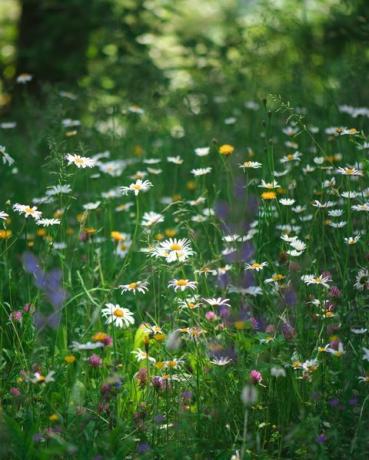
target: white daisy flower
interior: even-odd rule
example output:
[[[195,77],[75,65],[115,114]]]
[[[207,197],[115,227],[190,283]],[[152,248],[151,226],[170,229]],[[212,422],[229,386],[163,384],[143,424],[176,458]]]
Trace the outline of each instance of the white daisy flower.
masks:
[[[356,281],[354,285],[355,288],[359,291],[368,290],[369,288],[369,273],[367,269],[361,269],[358,273],[356,277]]]
[[[154,357],[152,357],[146,352],[138,348],[138,349],[131,351],[131,354],[133,354],[138,362],[145,361],[147,360],[155,364],[156,360]]]
[[[130,184],[128,187],[126,186],[120,188],[120,189],[123,194],[123,195],[127,195],[129,192],[133,192],[136,196],[141,192],[145,192],[149,190],[153,185],[150,181],[147,180],[143,181],[139,179],[134,183]]]
[[[259,184],[258,186],[259,188],[263,188],[271,190],[272,189],[280,188],[280,186],[277,181],[273,180],[272,182],[265,182],[262,178],[260,186]]]
[[[363,203],[365,204],[354,205],[350,208],[353,210],[359,212],[369,212],[369,203]]]
[[[97,209],[100,206],[101,202],[99,201],[95,202],[93,202],[87,203],[83,205],[83,208],[88,211]]]
[[[121,328],[130,326],[130,325],[134,324],[135,320],[134,319],[133,314],[129,309],[121,307],[117,304],[107,303],[106,308],[102,309],[102,314],[106,319],[106,324],[113,324],[116,326]]]
[[[200,176],[205,175],[210,173],[212,169],[211,167],[206,167],[208,168],[204,168],[192,169],[191,172],[194,176]]]
[[[188,289],[192,289],[192,290],[196,289],[197,284],[198,283],[194,281],[190,281],[187,279],[173,279],[168,283],[168,287],[173,287],[175,291],[179,290],[182,292]]]
[[[210,147],[200,147],[195,149],[195,154],[200,157],[209,155]]]
[[[173,239],[171,238],[162,242],[153,250],[152,255],[156,257],[160,257],[165,258],[168,263],[175,262],[182,262],[186,260],[195,253],[194,252],[191,247],[188,239]]]
[[[168,156],[167,158],[167,162],[175,164],[180,165],[182,164],[184,160],[179,156],[173,157],[175,156]]]
[[[363,176],[363,172],[362,171],[350,166],[345,166],[347,167],[340,167],[335,171],[338,173],[342,175],[353,176]]]
[[[228,298],[224,299],[220,297],[218,298],[204,298],[203,300],[211,306],[213,307],[226,306],[230,307],[229,300]]]
[[[328,282],[330,282],[331,281],[329,277],[321,275],[317,276],[313,275],[309,274],[311,275],[303,275],[301,278],[304,283],[308,285],[312,285],[313,284],[317,285],[321,285],[327,288],[329,288]]]
[[[250,264],[246,264],[246,270],[257,271],[257,272],[261,271],[264,267],[268,265],[268,263],[267,262],[257,263],[259,262],[254,262]]]
[[[39,220],[42,216],[42,212],[37,210],[37,206],[33,207],[26,205],[22,205],[18,203],[17,203],[13,205],[13,210],[19,213],[19,214],[23,214],[27,218],[30,216],[34,218],[35,220]]]
[[[151,211],[149,212],[145,212],[142,219],[142,225],[146,227],[150,227],[158,223],[164,222],[164,216],[161,214]]]
[[[215,365],[219,366],[223,366],[227,365],[232,362],[232,359],[228,357],[218,357],[220,358],[215,358],[212,360],[210,362]]]
[[[83,169],[87,168],[91,168],[95,166],[97,161],[91,158],[85,157],[75,154],[67,154],[64,158],[68,161],[68,165],[69,165],[73,164],[79,168],[83,168]]]
[[[9,216],[6,212],[2,211],[0,211],[0,219],[2,220],[6,220]]]
[[[295,202],[295,200],[290,198],[283,198],[279,200],[280,203],[285,206],[292,206]]]
[[[70,185],[69,184],[66,184],[62,185],[57,185],[49,187],[48,188],[46,191],[46,195],[48,196],[52,196],[60,194],[67,194],[71,192],[72,190]]]
[[[144,281],[135,281],[137,282],[132,282],[128,284],[123,285],[119,285],[119,287],[122,291],[122,293],[127,292],[132,292],[136,295],[136,292],[145,293],[148,289],[148,282]]]
[[[238,166],[240,167],[240,168],[245,170],[246,169],[257,169],[262,167],[262,164],[258,162],[252,161],[246,161]]]
[[[56,225],[60,225],[60,219],[50,218],[42,218],[44,219],[39,219],[36,221],[37,225],[39,225],[45,227]]]

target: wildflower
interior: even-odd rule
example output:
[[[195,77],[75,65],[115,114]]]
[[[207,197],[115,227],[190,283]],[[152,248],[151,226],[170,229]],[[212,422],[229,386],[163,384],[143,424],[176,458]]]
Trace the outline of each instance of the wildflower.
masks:
[[[179,156],[174,157],[172,156],[168,156],[167,159],[168,162],[171,163],[178,165],[180,165],[182,164],[184,160]]]
[[[200,157],[205,156],[207,156],[209,154],[210,148],[208,147],[200,147],[195,149],[195,154]]]
[[[11,387],[9,391],[12,396],[14,397],[18,397],[22,394],[21,393],[19,389],[15,387]]]
[[[253,385],[245,385],[242,391],[241,395],[241,399],[245,406],[249,406],[254,404],[257,400],[258,393],[256,387]]]
[[[212,168],[210,167],[206,167],[208,168],[204,168],[192,169],[191,172],[194,176],[200,176],[205,175],[211,172]]]
[[[144,281],[135,281],[137,282],[132,282],[128,284],[123,285],[119,285],[119,288],[122,289],[122,293],[127,292],[132,292],[136,295],[136,292],[145,293],[148,289],[148,282]]]
[[[126,256],[132,243],[131,239],[130,239],[129,235],[126,235],[124,239],[120,241],[119,240],[115,251],[118,256],[122,258]]]
[[[321,285],[327,288],[329,288],[328,282],[330,281],[330,277],[321,275],[317,276],[313,275],[304,275],[300,278],[305,282],[305,284],[309,285],[313,284],[317,285]]]
[[[6,220],[10,217],[9,216],[6,212],[2,211],[0,211],[0,220]]]
[[[138,363],[139,362],[147,360],[155,364],[156,360],[154,357],[148,356],[150,355],[146,352],[138,348],[139,349],[134,350],[131,352],[135,357]]]
[[[45,376],[43,375],[39,372],[35,372],[30,380],[33,383],[41,383],[39,384],[46,383],[44,384],[48,383],[53,382],[55,381],[54,377],[55,371],[51,371]]]
[[[188,279],[174,279],[169,282],[168,287],[173,287],[175,291],[179,290],[182,292],[188,289],[192,289],[192,290],[196,289],[197,282],[193,281],[189,281]]]
[[[150,211],[152,212],[145,212],[142,219],[142,225],[145,227],[150,227],[158,223],[160,223],[164,221],[164,216],[161,214],[154,212]]]
[[[214,307],[226,306],[230,308],[229,299],[224,299],[220,297],[218,298],[204,298],[203,300],[211,306]]]
[[[267,191],[269,192],[264,192],[261,194],[261,198],[264,200],[271,200],[276,199],[277,194],[273,191]]]
[[[272,182],[265,182],[262,178],[260,186],[259,184],[258,187],[260,188],[264,188],[268,190],[271,190],[280,188],[280,187],[277,181],[273,180]]]
[[[120,307],[118,304],[107,303],[106,308],[102,309],[102,313],[106,320],[106,324],[113,324],[118,327],[127,327],[135,322],[132,312],[129,309]]]
[[[343,175],[352,176],[363,176],[363,172],[353,167],[347,166],[345,167],[339,167],[336,172]]]
[[[155,257],[160,257],[165,258],[167,263],[176,262],[182,262],[186,260],[194,254],[190,244],[189,240],[185,239],[173,239],[171,238],[162,242],[155,248],[152,254]]]
[[[10,166],[15,162],[13,158],[6,152],[6,148],[4,146],[0,145],[0,158],[2,158],[2,161],[4,165],[7,164]]]
[[[361,359],[368,361],[369,363],[369,349],[364,347],[362,347],[362,349],[364,353],[363,358]]]
[[[359,212],[369,212],[369,203],[365,203],[363,204],[354,205],[350,208],[353,210]]]
[[[234,146],[233,146],[229,144],[224,144],[220,146],[218,151],[219,151],[220,154],[224,156],[228,156],[232,154],[234,151]]]
[[[103,332],[96,332],[98,333],[94,334],[92,338],[93,342],[98,342],[104,345],[104,346],[108,346],[112,345],[112,338],[107,334]]]
[[[279,200],[280,203],[285,206],[292,206],[295,202],[295,200],[293,199],[283,198]]]
[[[246,161],[238,166],[240,167],[240,168],[245,170],[246,169],[257,169],[261,167],[262,165],[261,163],[253,161]]]
[[[232,359],[228,357],[222,356],[221,357],[212,359],[210,362],[215,365],[218,366],[225,366],[232,362]]]
[[[64,361],[68,364],[72,364],[76,361],[76,357],[74,355],[70,354],[64,357]]]
[[[280,160],[280,161],[282,164],[294,161],[300,162],[302,154],[299,152],[297,151],[292,154],[290,154],[283,156]]]
[[[13,205],[14,212],[15,211],[19,213],[19,214],[23,214],[27,218],[30,216],[37,220],[41,218],[42,212],[37,210],[38,209],[37,207],[33,207],[26,205],[22,205],[18,203],[17,203]]]
[[[14,322],[22,322],[23,312],[19,310],[12,312],[11,313],[9,317],[10,320]]]
[[[252,370],[250,373],[250,378],[252,383],[257,384],[261,383],[262,379],[262,373],[256,370]]]
[[[147,180],[143,181],[139,179],[134,183],[130,184],[128,187],[126,186],[120,188],[121,192],[126,196],[129,192],[133,192],[137,197],[140,192],[145,192],[149,190],[153,185],[150,181]]]
[[[31,81],[33,77],[32,76],[31,74],[26,73],[22,73],[18,75],[16,79],[16,82],[20,84],[25,84]]]
[[[286,377],[286,372],[284,368],[280,367],[272,367],[271,370],[271,375],[276,378],[282,377]]]
[[[358,273],[356,277],[356,281],[354,285],[355,288],[359,291],[368,290],[369,288],[369,273],[367,269],[361,269]]]
[[[360,383],[368,383],[369,385],[369,375],[365,375],[363,376],[359,376],[358,379]]]
[[[64,158],[68,161],[68,165],[74,164],[78,168],[83,168],[83,169],[87,168],[91,168],[95,166],[97,161],[91,158],[85,157],[75,154],[67,154]]]
[[[95,354],[92,354],[87,360],[89,364],[93,367],[98,368],[96,367],[101,367],[102,363],[103,362],[101,357]]]
[[[250,264],[246,264],[246,270],[257,271],[257,272],[261,271],[264,267],[268,265],[268,263],[267,262],[257,263],[259,262],[254,262]]]
[[[89,342],[82,344],[76,341],[73,341],[71,347],[73,351],[78,351],[93,350],[95,349],[104,347],[104,344],[101,342],[96,343],[90,342]]]
[[[83,205],[83,208],[87,211],[95,210],[96,209],[100,206],[101,202],[99,201],[92,203],[87,203]]]
[[[39,219],[36,221],[37,225],[39,225],[45,227],[56,225],[58,225],[60,224],[60,220],[58,219],[54,219],[42,218],[44,219]]]
[[[351,237],[351,236],[347,238],[344,238],[345,243],[349,245],[354,245],[359,241],[360,237],[360,235],[355,235],[357,236]]]

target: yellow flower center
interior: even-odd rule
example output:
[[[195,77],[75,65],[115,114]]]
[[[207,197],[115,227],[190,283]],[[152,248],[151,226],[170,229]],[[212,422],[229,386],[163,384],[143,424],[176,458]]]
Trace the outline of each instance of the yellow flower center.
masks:
[[[138,285],[138,284],[137,282],[133,282],[129,284],[128,287],[130,289],[136,289]]]
[[[174,243],[170,245],[170,250],[174,251],[178,251],[182,249],[182,246],[177,243]]]
[[[113,312],[113,314],[114,316],[119,318],[120,317],[124,317],[124,311],[122,309],[118,308],[116,308]]]
[[[176,281],[176,285],[179,286],[186,286],[188,284],[188,280],[184,279],[180,279]]]
[[[261,269],[262,267],[263,266],[259,263],[256,263],[256,262],[252,264],[251,267],[253,269]]]

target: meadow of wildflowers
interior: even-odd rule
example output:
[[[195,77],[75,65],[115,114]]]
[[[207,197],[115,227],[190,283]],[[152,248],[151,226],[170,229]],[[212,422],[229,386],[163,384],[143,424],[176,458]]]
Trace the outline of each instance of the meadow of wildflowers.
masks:
[[[21,125],[2,130],[2,178],[16,185],[3,188],[1,219],[1,410],[0,414],[1,458],[42,459],[66,458],[89,459],[153,458],[203,459],[284,458],[367,458],[369,359],[368,320],[368,215],[369,209],[367,120],[369,111],[340,106],[333,116],[336,123],[317,122],[306,107],[296,109],[277,98],[260,101],[218,101],[225,119],[210,125],[200,110],[196,116],[183,106],[138,107],[126,105],[114,118],[116,124],[124,127],[125,135],[99,129],[99,114],[88,128],[74,117],[74,101],[58,95],[58,113],[44,119],[37,146],[43,153],[41,159],[33,154],[34,143],[23,149],[17,144]],[[164,115],[175,110],[176,124],[170,127]]]
[[[42,2],[4,0],[0,2],[0,41],[0,53],[0,460],[160,460],[314,460],[369,459],[369,121],[367,49],[361,44],[369,34],[369,3],[307,0],[252,1],[83,0]],[[31,41],[19,39],[15,46],[15,27],[3,26],[7,14],[12,22],[17,14]],[[23,11],[42,4],[33,35]],[[69,38],[82,49],[68,49]],[[56,46],[67,37],[67,48]]]

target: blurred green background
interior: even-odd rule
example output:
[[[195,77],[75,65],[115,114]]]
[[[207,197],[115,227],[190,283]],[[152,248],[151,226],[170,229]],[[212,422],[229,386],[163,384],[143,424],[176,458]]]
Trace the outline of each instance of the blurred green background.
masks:
[[[229,93],[261,98],[266,93],[272,92],[295,98],[302,103],[307,100],[322,106],[334,100],[338,103],[349,102],[354,105],[363,105],[368,101],[369,37],[369,2],[365,0],[348,1],[336,0],[207,0],[200,2],[195,0],[0,0],[0,105],[3,110],[9,108],[21,85],[15,85],[15,77],[23,72],[33,74],[32,90],[38,95],[51,84],[66,90],[86,91],[90,97],[108,105],[127,97],[138,104],[149,98],[154,98],[175,90],[190,92],[201,89],[223,95]]]

